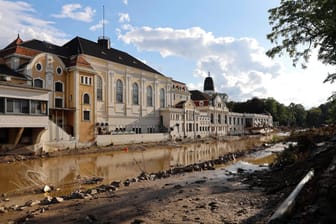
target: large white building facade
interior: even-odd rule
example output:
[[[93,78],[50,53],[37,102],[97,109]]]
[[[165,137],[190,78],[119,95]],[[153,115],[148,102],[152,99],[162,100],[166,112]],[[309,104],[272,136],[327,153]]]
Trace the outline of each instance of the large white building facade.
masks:
[[[198,90],[189,91],[190,95],[190,99],[180,102],[169,108],[161,108],[161,114],[164,122],[164,126],[168,128],[170,132],[171,138],[175,139],[192,138],[200,138],[208,136],[215,136],[240,135],[258,133],[264,133],[271,130],[273,123],[272,116],[268,114],[260,114],[240,113],[230,112],[226,106],[227,95],[223,93],[216,93],[214,90],[214,86],[213,79],[209,76],[205,79],[203,92]]]
[[[34,106],[37,102],[42,105],[38,106],[40,112],[33,112],[35,108],[28,108],[26,122],[30,122],[28,126],[38,128],[32,142],[36,144],[54,143],[58,145],[67,141],[71,144],[76,146],[104,142],[99,145],[115,144],[123,138],[134,142],[155,141],[171,139],[198,138],[209,136],[219,136],[245,134],[249,128],[272,127],[272,117],[268,115],[254,114],[242,114],[229,112],[226,104],[227,94],[215,93],[213,81],[210,76],[205,79],[203,92],[197,90],[189,91],[185,83],[180,82],[164,75],[125,52],[110,48],[109,39],[102,37],[96,42],[77,37],[61,46],[37,40],[24,41],[19,37],[0,51],[0,74],[2,81],[0,95],[0,133],[5,133],[12,128],[19,128],[20,123],[14,124],[8,123],[14,114],[8,110],[12,98],[19,99],[30,107]],[[18,129],[15,134],[0,139],[4,143],[19,142],[24,130]],[[13,76],[18,79],[13,82]]]

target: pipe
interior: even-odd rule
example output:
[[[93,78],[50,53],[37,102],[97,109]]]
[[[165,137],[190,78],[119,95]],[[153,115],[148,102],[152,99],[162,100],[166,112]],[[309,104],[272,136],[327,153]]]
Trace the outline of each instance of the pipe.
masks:
[[[269,224],[274,223],[279,220],[283,219],[290,211],[292,209],[295,202],[296,198],[304,186],[314,175],[314,171],[315,170],[311,169],[300,182],[292,192],[286,199],[278,208],[275,212],[271,217],[268,222]]]

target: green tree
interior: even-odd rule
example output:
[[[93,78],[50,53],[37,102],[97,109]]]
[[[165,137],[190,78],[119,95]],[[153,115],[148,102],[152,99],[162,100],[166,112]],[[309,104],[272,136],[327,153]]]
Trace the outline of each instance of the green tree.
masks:
[[[283,104],[278,104],[277,107],[278,117],[277,115],[278,119],[280,125],[288,126],[290,122],[289,117],[288,111],[287,107]]]
[[[336,122],[336,99],[329,101],[328,104],[327,115],[326,119],[326,123],[331,124],[335,124]]]
[[[295,107],[295,111],[296,125],[300,127],[304,127],[306,123],[306,119],[307,113],[303,105],[299,104],[296,104]]]
[[[266,52],[268,56],[273,57],[277,55],[281,56],[284,51],[293,59],[294,67],[299,61],[303,67],[306,67],[306,63],[310,57],[313,49],[318,49],[318,58],[323,64],[336,65],[336,5],[334,0],[281,0],[280,6],[269,10],[269,21],[273,31],[266,36],[275,46]],[[329,81],[333,82],[336,77],[336,73],[328,75],[325,81]]]
[[[322,113],[320,108],[313,107],[315,108],[311,108],[307,113],[307,119],[306,121],[308,126],[313,127],[311,126],[315,126],[316,127],[321,125],[321,113]]]
[[[273,98],[267,98],[265,101],[265,110],[271,114],[273,118],[273,120],[278,121],[278,115],[277,108],[277,104],[280,104]]]
[[[291,126],[297,127],[297,126],[301,127],[305,126],[306,114],[307,113],[305,109],[302,104],[297,104],[291,103],[288,107],[288,119]]]

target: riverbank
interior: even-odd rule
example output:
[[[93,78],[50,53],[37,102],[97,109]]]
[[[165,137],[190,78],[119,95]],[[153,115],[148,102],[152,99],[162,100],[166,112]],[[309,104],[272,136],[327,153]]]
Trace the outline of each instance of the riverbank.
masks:
[[[208,138],[190,140],[190,139],[185,140],[176,142],[168,141],[162,142],[134,144],[114,145],[103,147],[94,146],[82,148],[69,149],[61,150],[56,150],[52,152],[44,153],[46,152],[36,152],[29,147],[22,147],[18,149],[7,151],[0,151],[0,163],[8,163],[18,161],[31,160],[45,158],[50,158],[71,155],[80,155],[98,153],[110,152],[123,150],[124,151],[133,151],[144,150],[154,148],[158,148],[162,147],[167,148],[177,148],[185,146],[185,145],[201,143],[211,144],[219,141],[224,142],[236,141],[257,138],[261,137],[258,135],[252,135],[250,136],[225,136],[216,138],[206,137]]]
[[[84,203],[83,206],[90,202],[86,202],[107,197],[106,194],[111,195],[128,195],[123,204],[126,210],[127,202],[134,200],[133,199],[132,189],[138,193],[148,187],[148,196],[151,190],[163,193],[161,201],[165,198],[173,197],[166,194],[162,189],[168,186],[173,187],[172,189],[182,190],[178,192],[183,195],[182,188],[192,188],[192,183],[204,185],[204,189],[205,193],[210,191],[210,189],[218,187],[219,181],[226,182],[228,177],[224,176],[216,181],[216,177],[228,172],[216,168],[250,152],[263,149],[263,147],[251,148],[256,145],[257,141],[248,138],[243,141],[234,141],[230,143],[213,144],[211,143],[194,144],[190,143],[190,147],[184,147],[180,149],[169,150],[168,159],[170,165],[176,162],[172,162],[172,158],[181,159],[188,155],[189,159],[185,161],[189,165],[173,167],[164,172],[154,173],[148,176],[141,176],[121,181],[121,188],[116,191],[119,186],[108,184],[93,186],[87,190],[88,188],[83,188],[78,185],[80,191],[76,191],[66,194],[66,196],[55,189],[46,195],[36,194],[27,194],[14,196],[4,195],[2,204],[0,209],[4,214],[2,218],[7,221],[13,220],[20,221],[34,217],[40,216],[40,213],[47,213],[57,207],[59,203],[67,206],[76,203]],[[131,155],[131,162],[136,162],[136,167],[144,167],[145,163],[138,163],[140,158],[143,158],[145,152],[147,153],[151,151],[158,152],[156,149],[143,151],[138,153],[140,157],[133,157],[137,154],[122,152],[121,156]],[[203,155],[203,158],[209,158],[205,162],[201,162],[194,163],[199,159],[198,155]],[[218,207],[214,201],[208,203],[212,209]],[[240,184],[236,183],[226,187],[229,189]],[[115,155],[110,159],[121,158],[117,154],[113,153]],[[179,154],[170,154],[174,150]],[[35,174],[44,174],[36,170]],[[173,209],[173,201],[169,201]],[[206,181],[209,181],[210,185],[208,187]],[[209,161],[211,157],[217,158]],[[209,198],[204,194],[204,199]],[[50,158],[44,161],[54,160]],[[245,187],[240,190],[246,191]],[[102,154],[106,157],[106,152]],[[201,172],[191,172],[201,170]],[[120,222],[111,222],[115,224]],[[149,169],[148,165],[145,170]],[[57,220],[61,223],[64,221]],[[152,160],[150,163],[156,162]],[[194,177],[189,175],[197,175]],[[155,181],[147,181],[155,179]],[[260,145],[260,139],[258,144]]]
[[[263,223],[271,214],[280,199],[278,195],[266,194],[261,188],[253,187],[243,183],[241,179],[229,172],[223,168],[204,171],[183,173],[161,179],[141,181],[127,185],[122,184],[118,190],[109,190],[96,188],[89,194],[78,194],[70,200],[55,200],[51,199],[49,204],[46,199],[37,205],[32,205],[33,201],[17,211],[10,210],[0,216],[1,220],[5,223],[11,222],[18,223],[137,223]]]
[[[37,204],[34,198],[24,202],[28,198],[22,199],[25,206],[13,206],[0,215],[0,220],[6,223],[232,223],[266,223],[279,205],[290,193],[309,170],[314,169],[316,175],[301,192],[296,200],[296,205],[285,218],[277,223],[336,223],[336,217],[334,213],[336,193],[336,151],[335,132],[318,132],[293,136],[297,144],[292,146],[278,158],[270,170],[264,170],[251,173],[239,168],[237,173],[230,172],[227,167],[206,165],[207,169],[197,172],[187,169],[174,175],[169,175],[164,178],[156,178],[156,174],[139,176],[137,181],[115,182],[108,185],[101,185],[85,192],[74,192],[67,198],[51,197],[47,196]],[[14,201],[3,202],[9,208]]]

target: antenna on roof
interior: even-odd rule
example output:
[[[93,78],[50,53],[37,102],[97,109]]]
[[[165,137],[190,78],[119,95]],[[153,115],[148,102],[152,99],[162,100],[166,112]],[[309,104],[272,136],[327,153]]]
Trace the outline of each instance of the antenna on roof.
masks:
[[[102,22],[103,34],[102,36],[98,37],[98,46],[99,44],[102,48],[106,49],[109,49],[110,47],[110,39],[107,37],[105,37],[105,14],[104,5],[102,6],[103,8],[103,18]]]
[[[103,18],[102,22],[103,30],[103,39],[105,36],[105,18],[104,13],[105,15],[104,5],[102,6],[103,8]]]

